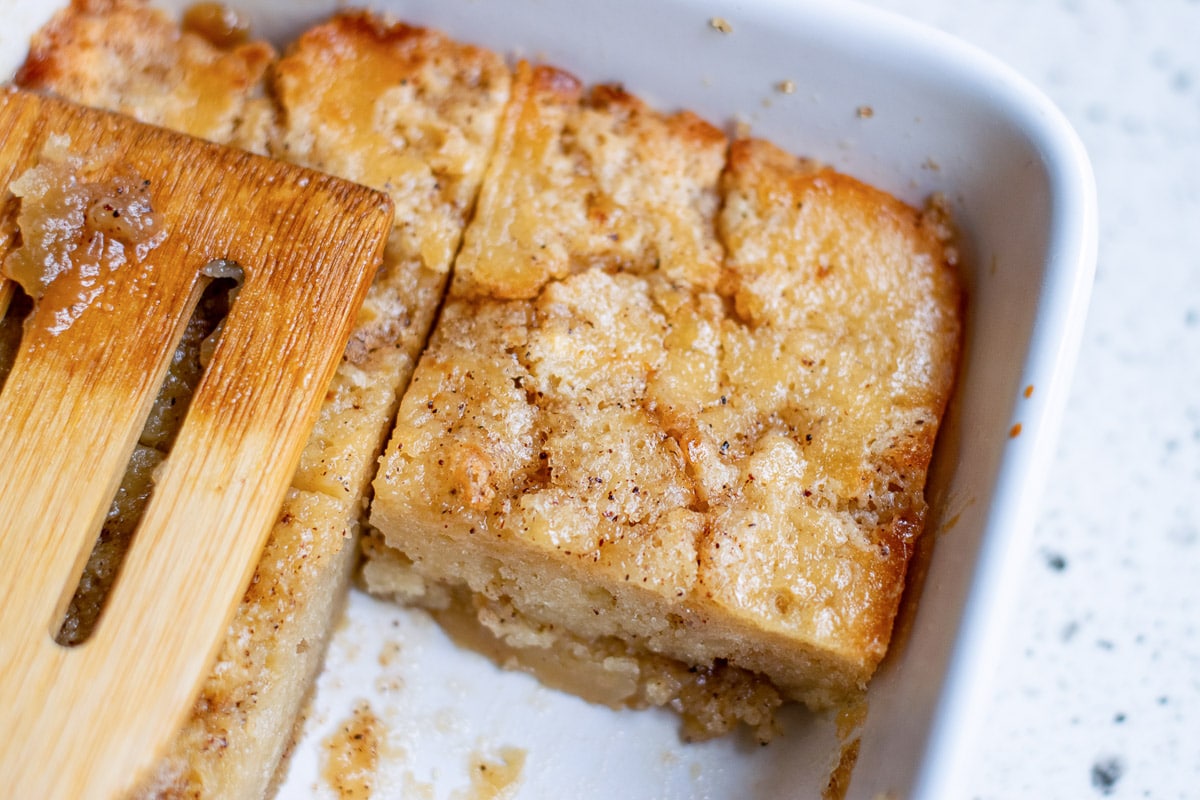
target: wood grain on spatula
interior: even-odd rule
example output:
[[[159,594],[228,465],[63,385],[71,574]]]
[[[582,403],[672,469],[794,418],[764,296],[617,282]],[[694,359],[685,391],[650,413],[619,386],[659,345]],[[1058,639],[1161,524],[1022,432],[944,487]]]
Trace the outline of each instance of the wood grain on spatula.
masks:
[[[96,154],[103,170],[137,175],[147,187],[164,236],[140,263],[136,258],[117,269],[77,268],[52,282],[28,319],[19,352],[0,396],[0,753],[0,793],[10,797],[111,798],[134,784],[185,717],[255,565],[378,262],[392,221],[386,196],[344,181],[140,124],[122,117],[3,87],[0,91],[0,189],[35,164],[52,135],[68,138],[73,153]],[[157,478],[155,491],[93,637],[71,649],[52,640],[202,283],[201,267],[217,257],[234,261],[245,269],[245,280],[173,449]]]

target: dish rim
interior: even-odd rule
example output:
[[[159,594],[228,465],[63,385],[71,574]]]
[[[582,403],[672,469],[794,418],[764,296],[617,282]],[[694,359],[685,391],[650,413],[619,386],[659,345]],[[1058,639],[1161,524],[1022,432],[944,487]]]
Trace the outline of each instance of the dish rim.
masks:
[[[972,754],[992,696],[993,679],[1021,586],[1041,499],[1056,449],[1083,337],[1098,255],[1098,205],[1095,178],[1084,143],[1063,112],[1031,81],[985,50],[932,26],[856,0],[824,10],[845,24],[870,20],[927,57],[952,62],[960,71],[952,80],[986,87],[992,105],[1013,123],[1040,155],[1049,187],[1050,220],[1034,320],[1025,354],[1020,385],[1037,387],[1038,403],[1014,397],[1010,419],[1023,421],[1022,434],[1009,439],[998,468],[965,599],[913,787],[911,798],[947,798],[964,796]],[[785,8],[784,0],[748,0],[766,7]]]

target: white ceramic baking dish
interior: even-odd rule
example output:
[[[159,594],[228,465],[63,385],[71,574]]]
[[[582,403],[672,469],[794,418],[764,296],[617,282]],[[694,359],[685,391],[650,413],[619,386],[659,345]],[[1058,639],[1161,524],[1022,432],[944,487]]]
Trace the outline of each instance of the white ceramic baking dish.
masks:
[[[373,5],[412,22],[436,26],[462,39],[565,67],[589,82],[617,81],[664,108],[687,107],[723,124],[746,123],[754,132],[919,203],[933,191],[946,194],[961,226],[970,299],[967,347],[959,387],[937,456],[924,580],[914,581],[894,647],[871,688],[848,798],[965,798],[973,735],[997,678],[989,669],[1015,591],[1064,405],[1094,269],[1097,222],[1092,175],[1081,145],[1062,117],[1038,92],[997,62],[947,36],[857,4],[787,0],[606,0],[374,0]],[[376,796],[465,797],[477,761],[510,759],[514,779],[498,797],[747,798],[820,797],[844,744],[833,718],[796,711],[786,718],[786,735],[762,749],[736,737],[691,746],[678,741],[677,721],[667,712],[612,712],[542,688],[524,675],[501,672],[478,656],[456,649],[428,619],[353,594],[279,795],[288,798],[333,795],[320,776],[323,738],[363,699],[388,726]],[[260,32],[280,42],[337,6],[336,0],[240,1]],[[48,17],[52,6],[0,0],[0,74],[9,74],[22,57],[29,34]],[[730,32],[716,30],[714,17],[727,21]]]

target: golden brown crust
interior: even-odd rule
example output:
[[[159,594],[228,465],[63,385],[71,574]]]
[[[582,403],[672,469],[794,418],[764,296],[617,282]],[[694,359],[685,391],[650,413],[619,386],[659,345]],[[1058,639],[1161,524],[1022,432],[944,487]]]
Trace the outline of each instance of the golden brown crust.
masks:
[[[548,278],[565,276],[567,267],[564,249],[548,239],[554,236],[553,226],[529,223],[541,217],[540,202],[554,195],[553,186],[570,180],[570,176],[550,171],[530,170],[526,180],[511,180],[509,170],[550,161],[554,155],[548,151],[555,144],[564,117],[580,98],[581,84],[567,73],[548,67],[533,67],[526,62],[518,63],[511,97],[504,114],[497,149],[490,161],[480,197],[480,207],[485,209],[468,229],[463,252],[458,259],[453,281],[456,293],[491,293],[500,298],[531,298]],[[503,256],[483,258],[478,251],[500,237],[502,231],[516,239],[517,247],[501,251],[524,250],[503,261]]]
[[[19,86],[52,91],[84,104],[106,108],[214,141],[234,140],[250,99],[257,92],[275,51],[264,41],[250,41],[223,50],[195,33],[183,32],[169,16],[136,0],[74,0],[33,37],[28,57],[14,78]]]
[[[727,286],[739,316],[763,339],[792,354],[798,372],[788,385],[787,405],[776,403],[761,389],[751,398],[761,414],[790,418],[786,433],[792,444],[781,448],[804,491],[794,504],[828,520],[836,515],[857,527],[861,547],[843,550],[845,556],[791,564],[785,560],[766,560],[734,581],[721,577],[735,565],[731,550],[748,559],[772,550],[769,532],[718,526],[702,552],[716,599],[732,613],[771,618],[771,603],[789,609],[773,621],[785,628],[816,627],[825,616],[837,623],[825,646],[859,657],[867,675],[885,650],[913,541],[924,521],[923,485],[937,427],[952,385],[960,332],[960,288],[940,230],[914,209],[851,178],[794,158],[766,142],[746,140],[732,144],[721,227],[728,252]],[[826,596],[796,595],[795,586],[841,587]],[[760,500],[761,480],[748,495],[747,514]],[[819,608],[816,617],[793,610]],[[765,331],[787,332],[776,338]]]
[[[367,12],[346,12],[308,31],[292,44],[277,69],[274,84],[288,122],[276,153],[291,160],[338,174],[389,192],[396,204],[397,244],[403,257],[419,259],[424,268],[447,274],[492,145],[498,112],[508,96],[509,72],[496,54],[450,40],[436,31],[408,26]]]
[[[585,93],[577,79],[555,68],[519,63],[514,77],[513,94],[480,197],[480,212],[467,232],[462,253],[456,261],[453,294],[507,299],[533,299],[547,282],[601,265],[640,274],[659,268],[671,278],[702,286],[714,284],[719,271],[719,249],[710,232],[717,201],[715,179],[724,160],[725,141],[719,131],[688,112],[668,116],[651,112],[640,100],[616,87],[602,86]]]
[[[522,67],[442,316],[406,395],[376,484],[372,520],[387,546],[403,551],[419,579],[416,597],[443,597],[439,584],[475,593],[480,610],[504,601],[534,629],[562,631],[562,641],[620,639],[648,652],[703,666],[725,661],[765,675],[790,696],[818,706],[847,699],[864,685],[885,650],[913,539],[924,521],[923,476],[957,361],[959,288],[939,226],[883,193],[754,140],[726,144],[717,132],[689,115],[660,115],[620,90],[606,87],[587,93],[554,69]],[[380,589],[388,591],[384,570],[372,569]]]

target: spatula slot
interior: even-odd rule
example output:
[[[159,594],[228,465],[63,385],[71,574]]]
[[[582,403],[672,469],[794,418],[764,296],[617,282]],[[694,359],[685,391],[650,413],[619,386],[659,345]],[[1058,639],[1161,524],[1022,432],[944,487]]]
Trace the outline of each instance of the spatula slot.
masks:
[[[55,642],[65,646],[77,646],[89,638],[104,611],[107,599],[134,538],[143,513],[154,491],[154,474],[169,453],[235,298],[241,279],[241,269],[235,262],[210,262],[201,273],[208,275],[226,275],[210,279],[191,314],[130,459],[79,581],[75,584],[68,609],[56,628]]]
[[[24,320],[32,309],[32,301],[14,281],[0,280],[0,389],[2,389],[11,368],[20,344]]]

